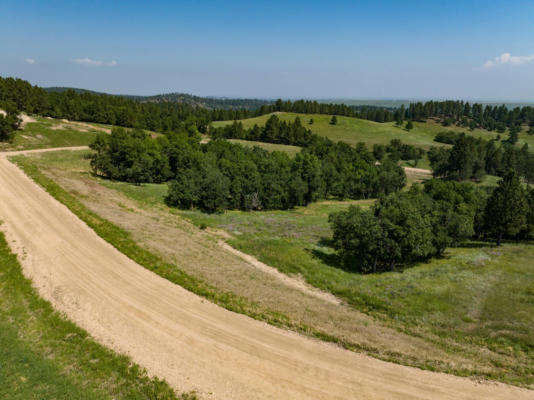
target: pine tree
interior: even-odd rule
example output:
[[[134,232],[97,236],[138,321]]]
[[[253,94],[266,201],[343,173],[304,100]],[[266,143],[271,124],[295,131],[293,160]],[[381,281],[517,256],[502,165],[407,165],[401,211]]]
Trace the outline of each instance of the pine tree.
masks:
[[[412,121],[410,119],[406,124],[405,128],[409,131],[412,129],[413,129],[414,126]]]
[[[337,118],[334,114],[334,116],[332,116],[330,123],[332,125],[337,125]]]
[[[519,138],[520,127],[519,127],[516,125],[515,125],[510,128],[510,133],[508,141],[512,144],[516,144]]]
[[[497,245],[500,246],[503,236],[513,237],[522,231],[527,227],[527,216],[529,211],[529,207],[525,190],[522,186],[518,177],[515,171],[511,170],[499,181],[498,186],[488,200],[485,211],[485,223],[486,231],[491,235],[497,238]]]

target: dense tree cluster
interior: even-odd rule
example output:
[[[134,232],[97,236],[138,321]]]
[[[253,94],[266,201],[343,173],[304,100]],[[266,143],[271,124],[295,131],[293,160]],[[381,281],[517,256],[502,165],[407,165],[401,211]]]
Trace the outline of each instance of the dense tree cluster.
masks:
[[[244,129],[243,123],[236,121],[231,125],[223,127],[211,129],[210,133],[213,138],[238,139],[290,145],[303,146],[309,145],[317,137],[311,131],[303,126],[299,116],[292,122],[287,122],[279,119],[276,115],[272,115],[263,127],[256,125],[250,129]]]
[[[388,145],[384,145],[378,144],[373,145],[373,154],[377,160],[382,161],[387,154],[389,160],[396,162],[400,160],[406,160],[404,161],[414,160],[416,166],[421,158],[427,153],[421,148],[403,143],[398,139],[392,139]]]
[[[167,201],[170,205],[189,208],[196,207],[209,212],[222,211],[226,209],[258,210],[265,209],[285,209],[300,205],[305,205],[320,198],[331,196],[356,199],[384,195],[400,189],[404,186],[406,179],[403,169],[390,161],[375,166],[375,160],[363,145],[355,148],[343,143],[334,144],[326,138],[306,148],[292,159],[286,153],[266,151],[258,147],[248,148],[222,140],[213,140],[207,144],[200,144],[200,135],[192,133],[170,134],[153,139],[141,130],[126,131],[122,128],[115,128],[110,135],[100,134],[90,146],[95,151],[91,156],[91,165],[95,174],[110,178],[134,183],[170,181]]]
[[[21,121],[18,115],[18,110],[8,103],[0,113],[0,141],[3,142],[10,141],[12,138],[14,132],[19,128]]]
[[[529,192],[522,186],[516,174],[512,171],[506,174],[492,194],[488,197],[485,191],[470,183],[461,183],[453,181],[433,180],[426,181],[423,187],[415,186],[407,192],[399,192],[380,199],[369,211],[353,205],[345,211],[331,214],[329,218],[333,231],[333,242],[346,268],[363,273],[392,270],[399,264],[407,264],[441,254],[447,247],[458,245],[465,240],[475,237],[485,237],[496,238],[499,245],[503,237],[511,239],[534,238],[534,189]]]
[[[386,160],[378,164],[372,153],[367,150],[365,144],[359,143],[354,147],[342,142],[335,143],[327,138],[319,137],[312,144],[302,150],[303,154],[309,153],[321,160],[325,197],[332,196],[339,199],[348,198],[355,199],[376,197],[385,195],[401,189],[406,183],[405,171],[394,162]]]
[[[458,180],[465,180],[469,179],[480,180],[487,174],[501,176],[511,169],[515,171],[528,182],[534,182],[534,155],[529,151],[528,144],[519,149],[508,141],[502,142],[495,140],[487,141],[463,134],[439,134],[440,140],[453,143],[453,147],[449,149],[433,147],[428,151],[428,157],[435,177]]]
[[[476,103],[472,104],[462,101],[429,101],[424,103],[420,102],[411,104],[406,112],[405,118],[413,120],[424,120],[435,117],[442,119],[444,125],[455,124],[473,129],[476,128],[483,128],[489,130],[496,130],[502,132],[507,128],[511,129],[525,124],[530,126],[534,125],[534,107],[529,106],[509,108],[504,105],[484,105]]]

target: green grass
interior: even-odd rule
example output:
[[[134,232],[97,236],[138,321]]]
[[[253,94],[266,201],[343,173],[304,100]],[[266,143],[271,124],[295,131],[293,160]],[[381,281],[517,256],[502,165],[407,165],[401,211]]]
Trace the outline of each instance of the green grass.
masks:
[[[287,153],[291,157],[295,156],[297,153],[301,151],[301,147],[289,145],[277,144],[254,141],[251,141],[235,139],[231,139],[228,141],[235,143],[241,144],[242,146],[251,147],[258,146],[268,151],[278,151]]]
[[[94,130],[81,131],[73,127],[69,127],[68,123],[57,120],[40,117],[34,117],[36,122],[26,124],[24,128],[16,132],[11,143],[0,143],[0,150],[21,150],[47,148],[60,147],[89,145],[94,139],[98,131]]]
[[[393,123],[380,123],[356,118],[339,116],[337,125],[330,125],[331,115],[286,113],[277,113],[279,118],[286,121],[293,121],[297,116],[301,118],[303,125],[310,129],[316,134],[327,137],[334,141],[343,141],[353,145],[359,142],[365,142],[370,148],[374,144],[387,144],[393,139],[400,139],[405,143],[427,149],[432,146],[448,146],[441,143],[433,142],[437,133],[449,130],[461,132],[488,140],[496,138],[497,133],[479,129],[471,130],[454,126],[444,127],[437,123],[431,121],[427,122],[414,122],[414,128],[410,131],[397,126]],[[244,128],[251,128],[256,124],[263,126],[271,114],[258,117],[242,120]],[[534,149],[534,135],[528,135],[524,130],[520,135],[518,146],[528,143]],[[219,121],[213,123],[214,127],[218,127],[233,123],[233,121]],[[315,121],[311,126],[308,122],[311,117]],[[503,133],[502,137],[507,139],[507,133]]]
[[[41,299],[32,287],[30,281],[24,278],[16,257],[10,251],[3,234],[0,235],[0,398],[13,400],[40,399],[90,400],[113,399],[196,399],[193,394],[177,396],[165,381],[149,378],[145,371],[130,361],[129,357],[117,355],[96,342],[83,330],[61,316],[48,302]]]

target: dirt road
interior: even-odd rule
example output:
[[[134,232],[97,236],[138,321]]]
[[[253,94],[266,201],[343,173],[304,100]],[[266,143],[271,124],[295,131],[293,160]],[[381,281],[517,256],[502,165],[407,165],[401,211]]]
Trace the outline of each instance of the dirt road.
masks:
[[[21,261],[25,274],[31,278],[41,295],[99,340],[120,352],[129,354],[134,361],[147,368],[150,373],[165,379],[179,390],[198,390],[202,398],[215,399],[520,399],[534,399],[534,392],[498,384],[479,384],[467,379],[391,364],[291,333],[225,310],[155,275],[132,261],[99,237],[65,207],[56,201],[0,154],[0,220],[9,242]]]

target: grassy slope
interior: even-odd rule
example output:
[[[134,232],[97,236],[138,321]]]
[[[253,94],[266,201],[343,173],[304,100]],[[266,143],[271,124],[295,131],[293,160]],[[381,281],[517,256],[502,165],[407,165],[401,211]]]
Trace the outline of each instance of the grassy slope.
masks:
[[[59,120],[51,119],[40,117],[35,117],[36,122],[29,123],[21,130],[17,131],[11,143],[0,143],[0,150],[13,150],[32,149],[73,146],[81,146],[90,144],[95,138],[97,131],[74,126]]]
[[[477,374],[493,379],[534,387],[534,339],[531,334],[534,329],[534,270],[531,266],[531,260],[534,256],[534,246],[525,244],[507,244],[498,249],[488,244],[474,243],[467,247],[449,250],[443,258],[419,264],[405,271],[370,275],[355,274],[342,269],[328,241],[332,234],[327,221],[328,213],[343,209],[354,202],[338,202],[326,201],[289,211],[247,212],[232,211],[218,215],[209,215],[196,211],[177,211],[183,216],[199,226],[203,224],[225,230],[232,234],[231,244],[288,274],[299,274],[312,285],[331,292],[344,299],[355,308],[370,314],[406,333],[428,340],[452,353],[460,353],[476,361],[482,352],[489,354],[490,364],[475,368]],[[100,181],[104,185],[119,191],[134,199],[147,204],[160,204],[166,192],[166,185],[146,185],[136,186],[118,182]],[[64,155],[51,153],[41,156],[41,163],[58,165],[64,161],[67,165],[80,163],[73,159],[61,160]],[[459,375],[473,373],[464,370],[446,369]],[[241,312],[249,313],[245,304],[237,302]],[[439,365],[425,364],[425,368],[443,369]],[[221,304],[233,309],[232,301],[225,300]],[[373,201],[358,202],[368,207]],[[36,169],[30,173],[35,179]],[[127,254],[132,253],[118,245]],[[112,242],[119,239],[107,237]]]
[[[165,382],[149,378],[141,368],[131,363],[128,357],[117,355],[91,339],[87,333],[62,317],[49,303],[41,299],[32,287],[29,280],[25,279],[15,256],[11,254],[3,235],[0,234],[0,312],[0,392],[0,399],[63,399],[68,400],[85,399],[194,399],[194,395],[185,395],[177,397]]]
[[[375,144],[387,144],[392,139],[400,139],[405,143],[422,147],[427,149],[431,146],[440,146],[444,145],[433,141],[438,132],[449,130],[466,133],[476,137],[480,137],[488,140],[496,137],[497,133],[479,129],[471,131],[467,129],[456,127],[444,127],[434,122],[421,123],[414,121],[414,129],[409,132],[403,128],[398,127],[393,123],[379,123],[355,118],[338,116],[338,125],[330,125],[331,115],[285,113],[277,113],[280,118],[287,121],[293,121],[298,115],[305,126],[309,128],[316,134],[328,137],[335,141],[344,141],[351,144],[355,144],[359,142],[364,142],[371,146]],[[242,120],[244,128],[251,128],[254,124],[263,125],[271,115],[264,115],[259,117]],[[520,135],[519,145],[527,143],[534,148],[534,135],[528,135],[523,131]],[[212,123],[216,127],[230,124],[234,121],[220,121]],[[315,121],[311,126],[308,122],[311,117]],[[502,137],[507,137],[506,132]]]

